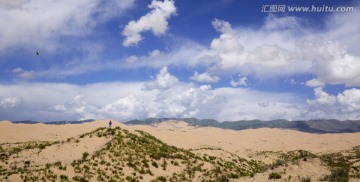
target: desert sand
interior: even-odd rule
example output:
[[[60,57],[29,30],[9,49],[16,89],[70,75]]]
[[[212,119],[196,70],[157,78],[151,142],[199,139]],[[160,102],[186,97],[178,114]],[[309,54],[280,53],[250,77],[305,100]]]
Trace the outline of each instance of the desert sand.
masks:
[[[200,154],[206,154],[225,158],[233,154],[246,159],[256,159],[268,164],[274,162],[277,158],[276,153],[269,153],[265,155],[261,155],[258,153],[264,151],[277,152],[284,152],[298,150],[305,150],[313,153],[320,154],[349,150],[356,146],[360,145],[360,133],[326,134],[317,134],[305,133],[291,130],[273,129],[267,128],[236,131],[209,127],[202,127],[190,126],[186,123],[181,121],[169,121],[152,125],[127,125],[113,120],[113,127],[118,126],[131,132],[137,130],[141,130],[149,133],[169,145],[175,146],[179,148],[189,149],[194,152]],[[70,139],[92,131],[100,127],[108,127],[109,118],[88,123],[78,124],[53,125],[39,124],[14,124],[8,121],[4,121],[0,122],[0,144],[34,141],[65,141]],[[16,156],[13,156],[9,159],[14,163],[18,163],[22,160],[31,158],[36,161],[36,165],[42,165],[59,161],[66,165],[77,159],[81,158],[84,151],[92,154],[103,147],[112,138],[79,138],[80,141],[69,143],[65,145],[57,144],[40,151],[34,150],[23,152]],[[319,179],[321,175],[328,174],[329,170],[322,166],[320,160],[315,159],[275,169],[273,170],[279,172],[286,171],[294,177],[289,181],[297,181],[296,176],[307,176],[313,179]],[[234,181],[268,181],[268,172],[257,174],[251,178],[244,178]],[[10,181],[16,181],[21,180],[18,178],[10,178]],[[169,171],[177,171],[170,168]],[[288,179],[292,177],[287,175]]]
[[[45,141],[50,141],[65,140],[70,137],[72,137],[86,133],[96,129],[100,127],[107,127],[109,120],[97,120],[97,121],[80,124],[75,124],[53,125],[49,125],[40,123],[38,124],[14,124],[9,121],[0,121],[0,143],[4,143],[8,142],[13,143],[17,142],[34,141],[38,140]],[[123,126],[125,125],[115,121],[112,126]]]
[[[288,151],[301,149],[317,153],[322,152],[332,152],[350,149],[355,146],[360,145],[360,133],[323,134],[313,134],[290,130],[264,128],[258,129],[251,129],[238,131],[234,130],[228,130],[210,127],[198,127],[190,126],[186,123],[181,121],[170,121],[148,126],[149,125],[127,125],[113,120],[113,127],[119,126],[131,131],[140,130],[150,133],[164,142],[181,148],[192,149],[208,147],[217,148],[221,148],[231,152],[240,153],[246,151]],[[67,138],[77,136],[96,129],[100,127],[108,127],[108,123],[109,119],[105,120],[99,120],[92,122],[80,124],[51,125],[41,124],[14,124],[8,121],[4,121],[0,122],[0,143],[10,143],[39,140],[44,141],[66,140]]]
[[[234,130],[226,130],[218,128],[208,127],[198,127],[188,126],[187,123],[179,121],[170,121],[151,126],[139,125],[127,126],[127,128],[142,130],[150,133],[168,144],[188,149],[193,148],[206,147],[221,148],[231,152],[241,154],[241,152],[252,151],[288,151],[301,149],[317,153],[322,152],[331,152],[350,149],[354,146],[360,145],[360,133],[327,134],[313,134],[290,130],[264,128],[258,129],[251,129],[238,131]]]

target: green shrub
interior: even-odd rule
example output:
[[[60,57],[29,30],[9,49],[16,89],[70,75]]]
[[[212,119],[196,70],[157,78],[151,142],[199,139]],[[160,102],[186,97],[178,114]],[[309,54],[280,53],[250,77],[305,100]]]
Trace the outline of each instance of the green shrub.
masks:
[[[167,177],[161,176],[157,177],[156,179],[162,182],[166,182],[167,181],[166,178]]]
[[[158,168],[158,164],[154,161],[153,160],[152,165],[156,168]]]
[[[309,177],[302,177],[300,181],[303,182],[311,182],[311,178]]]
[[[82,158],[83,161],[85,161],[89,155],[89,153],[88,152],[84,152]]]
[[[47,146],[43,144],[39,144],[38,148],[41,149],[45,149],[46,147]]]
[[[88,180],[83,177],[78,176],[74,176],[73,179],[74,181],[83,182],[88,182]]]
[[[60,175],[60,180],[63,181],[69,181],[68,176],[62,175]]]
[[[331,175],[330,173],[329,181],[340,182],[344,182],[349,181],[349,179],[348,170],[344,168],[333,168],[335,169],[331,170]]]
[[[274,172],[273,172],[269,174],[269,179],[281,179],[281,174]]]
[[[356,158],[358,158],[359,160],[360,156],[360,150],[356,149],[358,150],[355,150]]]
[[[229,177],[232,178],[238,179],[239,177],[239,175],[237,174],[231,173],[230,172]]]

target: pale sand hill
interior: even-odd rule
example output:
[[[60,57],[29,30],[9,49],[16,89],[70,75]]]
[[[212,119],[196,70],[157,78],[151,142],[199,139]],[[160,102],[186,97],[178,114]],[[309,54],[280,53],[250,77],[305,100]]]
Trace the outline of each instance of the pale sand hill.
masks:
[[[321,161],[318,159],[312,159],[311,161],[305,162],[301,161],[297,164],[290,165],[286,167],[280,167],[273,170],[267,171],[263,173],[259,173],[254,176],[253,178],[233,179],[232,182],[238,181],[247,182],[262,182],[271,181],[268,179],[269,173],[274,172],[278,172],[276,173],[283,174],[282,179],[286,181],[299,181],[302,179],[297,176],[306,177],[304,178],[309,177],[313,180],[311,181],[316,181],[322,177],[325,175],[323,174],[329,174],[329,173],[328,169],[324,166],[321,165]]]
[[[50,141],[65,140],[70,137],[72,137],[86,133],[96,129],[100,127],[108,127],[109,120],[99,120],[87,123],[79,124],[50,125],[42,124],[14,124],[8,121],[4,121],[0,122],[0,143],[4,143],[8,142],[13,143],[17,142],[34,141],[38,140],[43,141]],[[123,127],[125,125],[117,121],[113,122],[113,127],[119,126]]]
[[[131,131],[138,130],[143,130],[153,135],[163,141],[171,145],[187,149],[194,149],[207,147],[216,148],[221,148],[225,150],[242,156],[252,151],[288,151],[301,149],[317,153],[322,152],[326,153],[350,149],[354,146],[360,145],[360,133],[326,134],[313,134],[290,130],[262,128],[260,129],[251,129],[238,131],[234,130],[226,130],[218,128],[208,127],[200,127],[188,126],[187,123],[179,121],[170,121],[152,125],[153,126],[141,125],[127,125],[113,120],[113,127],[119,126]],[[51,125],[41,124],[13,124],[7,121],[0,122],[0,143],[10,142],[11,143],[38,140],[45,141],[66,140],[67,138],[83,134],[91,131],[99,127],[108,127],[108,120],[99,120],[94,122],[79,124]]]
[[[31,165],[44,165],[48,163],[54,163],[60,160],[64,164],[69,164],[73,161],[81,158],[84,152],[88,152],[90,155],[96,151],[100,150],[106,143],[110,141],[111,138],[105,138],[93,137],[89,138],[79,139],[79,143],[75,142],[67,143],[63,144],[61,143],[53,145],[41,150],[37,149],[33,149],[28,151],[27,150],[22,152],[17,155],[10,158],[11,161],[21,164],[21,161],[31,160],[35,162]]]
[[[306,150],[315,153],[325,153],[341,151],[350,149],[355,146],[360,145],[360,133],[332,134],[312,134],[289,130],[262,128],[264,129],[252,129],[239,131],[222,129],[209,127],[199,127],[189,126],[187,123],[179,121],[171,121],[155,124],[150,126],[142,125],[126,125],[113,120],[113,127],[119,126],[130,131],[138,130],[142,130],[151,134],[167,144],[186,149],[193,149],[195,153],[205,153],[209,155],[226,158],[234,154],[246,158],[253,158],[268,163],[272,163],[277,158],[270,155],[266,157],[260,155],[256,156],[257,151],[281,151]],[[37,124],[13,124],[7,121],[0,122],[0,143],[10,143],[30,141],[62,141],[94,130],[100,127],[108,127],[108,120],[99,120],[94,122],[79,124],[53,125]],[[20,153],[16,158],[12,158],[11,161],[21,160],[31,158],[38,164],[53,163],[51,162],[61,161],[65,164],[69,164],[73,160],[81,158],[83,152],[87,152],[91,154],[103,147],[111,138],[95,138],[86,138],[77,143],[74,142],[64,145],[60,149],[59,145],[53,145],[43,150],[39,153],[36,149]],[[320,160],[314,160],[286,167],[287,172],[284,178],[287,178],[289,174],[292,174],[292,181],[297,181],[296,176],[308,176],[312,179],[318,179],[325,174],[329,174],[329,170],[322,166]],[[254,178],[243,178],[239,181],[268,181],[268,174],[272,171],[267,171],[266,173],[256,174]],[[285,168],[281,167],[274,170],[281,173]],[[223,150],[206,150],[209,148],[218,149]],[[176,171],[176,169],[169,169],[171,171]]]
[[[171,145],[188,149],[193,148],[206,147],[221,148],[234,153],[242,154],[243,152],[247,153],[249,151],[289,151],[302,149],[316,153],[323,152],[332,152],[350,149],[354,146],[360,145],[360,133],[327,134],[313,134],[290,130],[265,128],[257,129],[251,129],[238,131],[234,130],[226,130],[218,128],[208,127],[197,127],[189,126],[184,122],[173,121],[151,126],[141,125],[127,126],[128,128],[142,130],[148,132],[163,141]],[[175,126],[179,129],[169,129],[169,126]]]
[[[194,126],[190,126],[186,123],[181,121],[165,121],[167,122],[155,123],[149,126],[152,126],[158,129],[157,131],[165,130],[176,131],[185,131],[190,130],[195,128]]]

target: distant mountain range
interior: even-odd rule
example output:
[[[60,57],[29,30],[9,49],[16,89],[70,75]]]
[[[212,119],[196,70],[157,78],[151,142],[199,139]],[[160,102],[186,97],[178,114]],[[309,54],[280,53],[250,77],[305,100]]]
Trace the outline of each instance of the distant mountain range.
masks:
[[[148,119],[138,120],[139,119],[129,121],[124,123],[130,125],[149,125],[157,123],[164,122],[171,120],[176,120],[183,121],[187,123],[192,126],[213,127],[236,130],[252,129],[263,128],[273,128],[288,129],[311,133],[347,133],[360,132],[360,120],[347,120],[343,121],[332,119],[319,119],[303,121],[290,121],[281,119],[279,120],[261,121],[263,120],[250,120],[228,121],[220,122],[216,120],[212,119],[183,118],[146,118]],[[64,121],[42,122],[33,121],[29,120],[19,121],[11,121],[16,124],[22,123],[29,124],[35,124],[40,123],[56,125],[67,124],[78,124],[95,121],[92,118],[87,120],[77,121]]]
[[[41,122],[28,120],[18,121],[12,121],[12,123],[19,124],[35,124],[39,123],[48,124],[56,125],[67,124],[80,124],[88,122],[91,122],[95,120],[92,119],[87,119],[89,120],[73,121],[59,121],[45,122]]]
[[[347,133],[360,132],[360,120],[347,120],[343,121],[332,119],[320,119],[304,121],[273,120],[269,121],[253,120],[227,121],[221,122],[211,119],[184,118],[183,118],[149,118],[142,120],[130,120],[124,124],[128,124],[137,125],[135,124],[149,125],[166,121],[173,120],[178,120],[183,121],[193,126],[216,127],[225,129],[240,130],[248,129],[267,128],[273,128],[288,129],[311,133]]]

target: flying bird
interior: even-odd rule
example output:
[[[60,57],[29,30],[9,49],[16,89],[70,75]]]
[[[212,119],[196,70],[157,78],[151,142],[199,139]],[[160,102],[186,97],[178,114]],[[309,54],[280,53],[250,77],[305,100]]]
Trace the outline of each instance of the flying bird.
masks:
[[[38,51],[36,51],[36,55],[38,55],[39,57],[40,53],[39,51]]]

